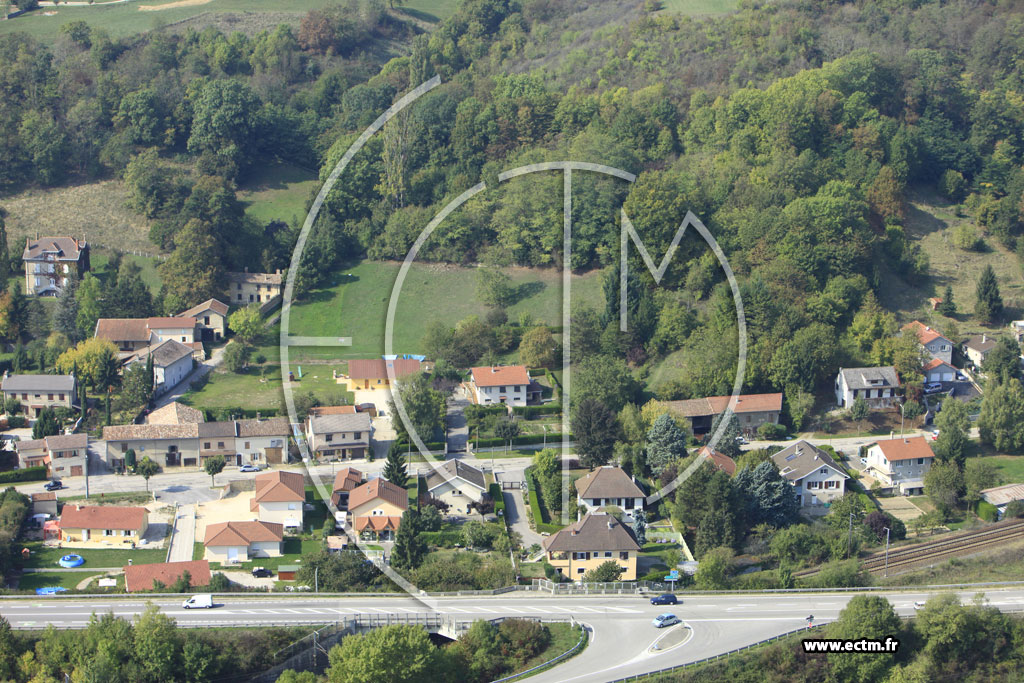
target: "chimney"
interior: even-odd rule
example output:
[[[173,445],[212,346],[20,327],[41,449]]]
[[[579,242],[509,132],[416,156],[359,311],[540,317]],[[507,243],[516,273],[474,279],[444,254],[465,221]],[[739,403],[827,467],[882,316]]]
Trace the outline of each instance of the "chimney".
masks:
[[[261,417],[260,411],[257,411],[256,414],[256,421],[259,422]]]
[[[983,333],[982,338],[982,343],[985,343],[987,340],[987,335]]]
[[[820,458],[819,457],[816,453],[814,456],[814,460],[816,461]]]

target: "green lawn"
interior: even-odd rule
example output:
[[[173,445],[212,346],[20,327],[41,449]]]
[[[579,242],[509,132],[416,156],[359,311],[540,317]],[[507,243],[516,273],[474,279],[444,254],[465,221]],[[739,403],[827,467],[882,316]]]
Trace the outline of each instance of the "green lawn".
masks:
[[[72,553],[81,555],[85,561],[84,568],[103,568],[122,567],[128,564],[128,560],[132,559],[135,564],[144,564],[165,562],[167,553],[166,549],[75,549],[47,547],[38,542],[30,542],[22,545],[31,551],[30,559],[22,566],[28,568],[39,568],[58,567],[57,562],[63,555]],[[79,575],[79,580],[85,577]]]
[[[42,573],[35,572],[23,574],[18,585],[20,590],[34,590],[45,587],[58,586],[74,590],[79,583],[90,577],[103,576],[102,572],[91,574],[84,572],[64,572]]]
[[[694,15],[722,14],[734,11],[738,6],[738,0],[661,0],[662,10],[666,12]]]
[[[398,10],[417,19],[431,23],[436,23],[446,18],[454,13],[459,3],[459,0],[409,0]]]
[[[187,393],[181,398],[182,402],[199,409],[215,411],[228,408],[244,408],[248,410],[275,411],[281,415],[285,414],[284,398],[280,366],[267,366],[264,375],[255,367],[241,373],[232,373],[222,370],[212,372],[209,380],[201,389]],[[317,365],[308,367],[301,380],[296,376],[295,392],[303,394],[311,391],[328,405],[343,401],[350,405],[354,400],[353,393],[344,391],[332,377],[330,365]]]
[[[301,224],[305,217],[307,200],[311,193],[319,189],[320,183],[316,173],[291,164],[284,163],[261,165],[239,183],[238,198],[246,207],[246,213],[262,224],[277,220],[292,224]]]
[[[157,269],[160,262],[154,258],[125,253],[122,260],[133,262],[141,268],[140,276],[155,296],[162,286],[162,278]],[[90,262],[92,270],[99,270],[105,267],[109,261],[111,253],[105,249],[95,249],[90,252]]]
[[[323,547],[323,542],[317,539],[301,538],[297,536],[291,536],[284,539],[284,551],[281,557],[256,558],[244,563],[233,564],[229,567],[224,567],[217,563],[211,563],[211,569],[218,570],[225,569],[246,571],[256,567],[265,567],[277,571],[279,566],[301,564],[301,557],[306,554],[315,552]]]
[[[979,458],[980,462],[985,462],[993,466],[997,470],[1000,481],[999,485],[1024,482],[1024,456],[998,455]]]
[[[327,356],[305,355],[311,357],[362,358],[383,354],[385,320],[389,300],[400,266],[397,262],[364,261],[335,273],[331,287],[312,292],[292,306],[289,334],[294,335],[352,337],[352,347],[325,349]],[[470,315],[486,315],[487,307],[476,298],[476,269],[445,265],[414,263],[405,279],[395,318],[394,349],[396,353],[415,353],[423,351],[420,342],[430,322],[439,321],[452,325]],[[508,310],[509,319],[517,320],[521,313],[529,313],[536,321],[561,326],[561,272],[556,269],[511,268],[506,271],[524,296]],[[573,305],[588,305],[601,310],[604,306],[601,271],[572,276]],[[289,353],[295,359],[305,357],[299,348]]]
[[[87,502],[92,505],[112,504],[127,505],[145,505],[153,500],[152,493],[143,492],[121,492],[93,493],[87,500],[84,495],[63,497],[59,500],[64,503],[89,501]]]

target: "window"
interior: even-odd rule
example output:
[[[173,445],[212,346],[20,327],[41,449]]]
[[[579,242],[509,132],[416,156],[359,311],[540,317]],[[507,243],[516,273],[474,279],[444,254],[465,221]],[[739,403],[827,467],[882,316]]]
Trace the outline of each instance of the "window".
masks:
[[[210,449],[211,447],[211,442],[204,442],[203,448],[206,449]]]
[[[925,459],[923,458],[919,458],[917,464],[919,465],[923,465]]]
[[[245,442],[244,443],[244,448],[247,450],[251,448],[250,443],[251,442],[247,441]]]
[[[573,559],[578,560],[589,560],[590,556],[589,552],[573,552]]]
[[[125,442],[121,442],[120,447],[121,451],[124,452],[128,450],[128,444]]]
[[[353,438],[356,440],[358,440],[362,438],[361,436],[361,432],[354,432],[353,434]]]
[[[628,551],[623,551],[619,553],[619,559],[622,560],[627,560],[629,559],[629,555]]]
[[[818,489],[820,486],[821,482],[813,481],[811,481],[807,483],[807,489],[810,490]]]
[[[288,510],[296,510],[297,508],[297,503],[292,502],[288,504]]]
[[[219,441],[218,443],[218,447],[219,449],[223,449],[224,447],[224,443],[223,441]]]
[[[581,567],[579,568],[577,568],[577,574],[584,574],[585,572],[585,568]]]
[[[65,399],[65,394],[63,393],[59,393],[58,396],[59,396],[59,400],[64,401]]]
[[[22,393],[22,395],[21,395],[23,400],[27,400],[28,398],[28,394],[26,393]]]
[[[181,342],[186,342],[186,336],[182,336],[181,338]]]
[[[504,386],[500,386],[499,391],[501,393],[507,392],[506,391],[506,387]]]
[[[612,552],[610,551],[605,551],[604,553],[604,557],[608,558],[612,557]]]
[[[827,475],[828,473],[828,468],[826,467],[824,467],[819,470],[819,473],[823,475]]]
[[[827,489],[834,489],[838,488],[838,482],[833,480],[831,481],[826,481],[825,484],[824,488]]]
[[[53,401],[54,399],[54,394],[50,393],[49,395],[48,393],[48,399],[46,400]]]
[[[115,531],[110,529],[105,529],[103,533],[104,536],[113,536],[115,535]]]
[[[333,434],[326,434],[325,437],[325,441],[328,442],[332,442],[333,440]]]

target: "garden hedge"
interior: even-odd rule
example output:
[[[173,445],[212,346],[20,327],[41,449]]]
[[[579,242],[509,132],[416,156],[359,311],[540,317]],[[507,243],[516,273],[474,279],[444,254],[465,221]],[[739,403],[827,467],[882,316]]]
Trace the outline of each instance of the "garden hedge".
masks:
[[[45,466],[35,466],[22,469],[19,469],[0,473],[0,484],[20,482],[39,481],[47,479],[47,471]]]

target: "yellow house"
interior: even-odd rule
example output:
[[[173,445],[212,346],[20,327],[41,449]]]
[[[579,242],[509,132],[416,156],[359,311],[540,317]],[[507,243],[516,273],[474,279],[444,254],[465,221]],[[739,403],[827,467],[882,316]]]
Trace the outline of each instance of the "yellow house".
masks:
[[[362,537],[369,537],[381,540],[393,540],[404,512],[408,507],[408,495],[406,490],[382,478],[377,478],[352,490],[349,494],[348,514],[354,529]]]
[[[637,579],[637,558],[640,547],[631,529],[620,522],[613,516],[602,512],[592,512],[573,524],[561,530],[544,540],[543,545],[549,563],[570,580],[581,581],[585,573],[609,561],[615,562],[622,570],[618,580],[633,581]]]
[[[403,359],[385,360],[381,358],[374,359],[355,359],[348,361],[348,374],[338,378],[338,383],[344,384],[347,391],[366,390],[386,390],[391,388],[389,372],[394,374],[395,380],[420,372],[423,368],[421,362],[415,359]]]
[[[142,507],[90,506],[65,505],[59,520],[60,537],[63,542],[84,542],[100,544],[114,544],[137,543],[144,535],[148,527],[148,511]]]

